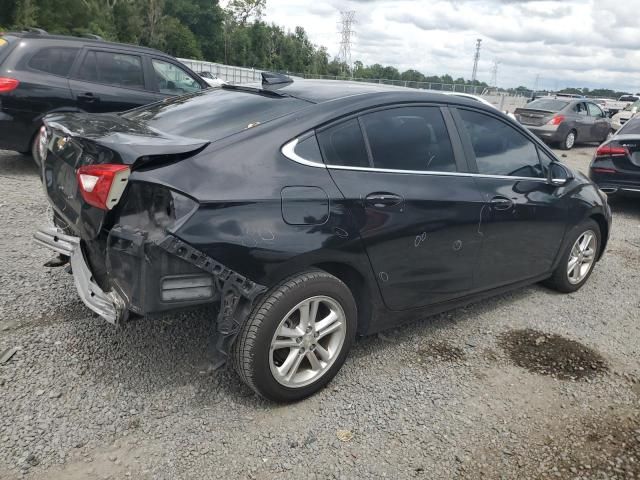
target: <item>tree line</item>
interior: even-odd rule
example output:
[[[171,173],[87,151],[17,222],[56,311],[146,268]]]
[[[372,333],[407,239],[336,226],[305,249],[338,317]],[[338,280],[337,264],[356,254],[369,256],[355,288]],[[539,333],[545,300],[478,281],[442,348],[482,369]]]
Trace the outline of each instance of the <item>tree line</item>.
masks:
[[[303,26],[288,32],[281,26],[263,21],[267,0],[230,0],[224,9],[217,0],[0,0],[0,30],[21,30],[27,28],[40,28],[50,33],[81,36],[88,34],[98,35],[108,40],[152,47],[182,58],[200,59],[232,65],[284,72],[312,75],[324,75],[376,79],[486,86],[483,82],[471,82],[461,78],[455,79],[448,75],[438,76],[427,76],[413,69],[401,72],[394,67],[377,64],[368,66],[357,60],[352,67],[330,57],[326,47],[312,44]]]

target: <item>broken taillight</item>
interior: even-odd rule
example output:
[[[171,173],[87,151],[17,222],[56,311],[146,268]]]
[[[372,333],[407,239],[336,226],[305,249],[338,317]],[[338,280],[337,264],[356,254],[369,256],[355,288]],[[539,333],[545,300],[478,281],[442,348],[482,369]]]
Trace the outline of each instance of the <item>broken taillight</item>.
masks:
[[[97,208],[104,210],[110,210],[118,203],[127,184],[130,173],[130,169],[127,165],[111,164],[98,164],[96,165],[82,166],[77,171],[77,179],[81,194],[85,202]]]

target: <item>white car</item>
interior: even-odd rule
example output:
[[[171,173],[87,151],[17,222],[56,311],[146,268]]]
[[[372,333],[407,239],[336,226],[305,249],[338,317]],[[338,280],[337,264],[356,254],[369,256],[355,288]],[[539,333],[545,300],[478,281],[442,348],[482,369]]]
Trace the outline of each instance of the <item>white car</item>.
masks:
[[[618,130],[629,120],[636,115],[639,110],[640,112],[640,100],[639,100],[631,104],[630,104],[612,117],[612,125],[613,129]]]
[[[208,84],[213,87],[215,87],[227,84],[227,82],[214,75],[210,72],[206,71],[200,71],[202,72],[198,72],[198,75]]]
[[[459,92],[439,92],[446,94],[474,100],[483,104],[491,107],[499,111],[499,108],[487,100],[480,96]],[[516,119],[513,113],[505,111],[504,113],[512,119],[516,121]]]

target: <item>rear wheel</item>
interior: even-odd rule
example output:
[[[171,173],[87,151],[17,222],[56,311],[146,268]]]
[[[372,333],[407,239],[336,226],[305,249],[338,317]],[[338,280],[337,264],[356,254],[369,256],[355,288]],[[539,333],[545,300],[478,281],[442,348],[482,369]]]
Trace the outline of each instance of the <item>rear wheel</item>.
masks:
[[[577,136],[577,132],[574,130],[570,130],[572,131],[569,131],[564,139],[560,144],[560,148],[563,150],[571,150],[574,146],[576,142]]]
[[[573,230],[570,241],[563,254],[560,263],[554,272],[551,278],[544,283],[548,286],[563,293],[569,293],[577,291],[586,283],[592,272],[596,262],[597,256],[601,242],[601,234],[598,224],[592,220],[588,220]]]
[[[262,396],[274,401],[289,402],[303,399],[322,389],[336,374],[344,362],[355,337],[357,313],[356,303],[348,287],[336,277],[320,270],[311,270],[289,278],[270,290],[256,306],[236,339],[232,354],[235,369],[246,384]]]

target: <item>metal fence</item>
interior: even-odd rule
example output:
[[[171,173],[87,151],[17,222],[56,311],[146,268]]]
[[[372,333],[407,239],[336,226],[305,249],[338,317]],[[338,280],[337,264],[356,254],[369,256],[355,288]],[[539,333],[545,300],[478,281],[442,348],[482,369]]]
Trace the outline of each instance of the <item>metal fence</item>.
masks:
[[[197,60],[183,59],[177,59],[192,70],[198,73],[204,71],[209,72],[221,79],[234,84],[239,84],[257,82],[261,81],[261,70],[233,66]]]
[[[341,80],[401,86],[410,88],[464,93],[478,95],[497,95],[509,97],[519,97],[526,98],[531,96],[532,92],[510,92],[473,85],[439,83],[381,79],[359,78],[352,78],[348,76],[337,76],[306,74],[302,74],[290,72],[283,72],[289,75],[307,79],[318,79]],[[237,84],[260,82],[262,70],[250,68],[232,66],[199,60],[178,59],[183,63],[196,72],[206,71],[230,83]]]

